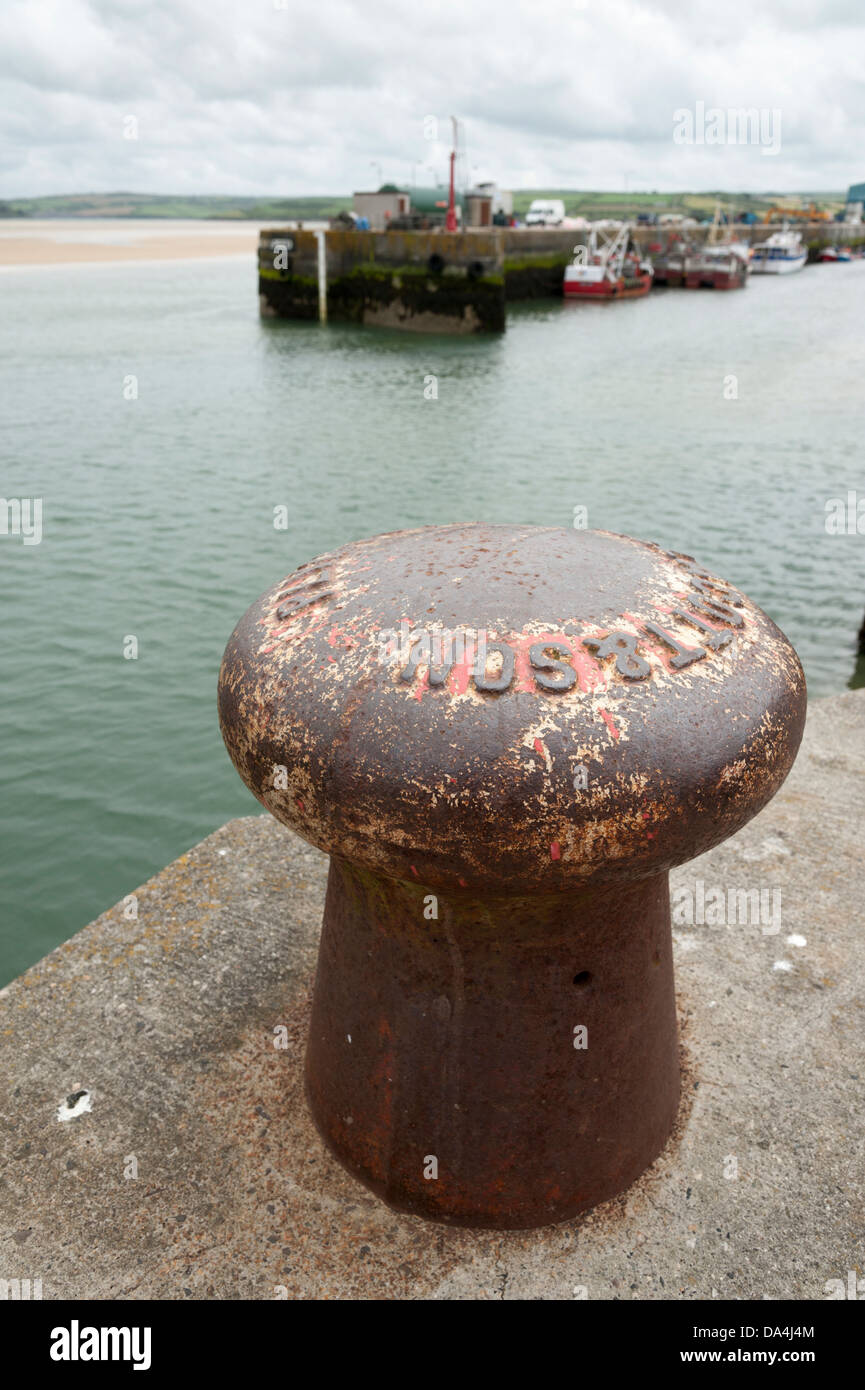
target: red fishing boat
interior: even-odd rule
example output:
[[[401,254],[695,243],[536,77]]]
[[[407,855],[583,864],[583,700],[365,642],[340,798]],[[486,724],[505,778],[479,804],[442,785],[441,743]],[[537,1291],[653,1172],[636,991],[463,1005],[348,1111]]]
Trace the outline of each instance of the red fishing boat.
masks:
[[[695,253],[692,243],[685,239],[679,231],[671,231],[664,242],[652,244],[649,248],[651,254],[654,273],[654,284],[672,287],[684,287],[691,260]]]
[[[743,243],[732,240],[727,219],[722,217],[721,203],[717,201],[712,223],[703,246],[696,250],[688,263],[685,284],[687,288],[707,287],[724,290],[744,287],[747,283],[750,255],[750,248]]]
[[[630,239],[631,229],[630,224],[623,224],[619,229],[609,229],[592,226],[588,234],[587,244],[575,247],[574,262],[565,268],[563,290],[566,298],[603,300],[632,298],[647,294],[652,285],[653,273],[651,263],[640,259]]]
[[[723,243],[712,245],[707,244],[688,261],[685,282],[687,288],[707,287],[717,289],[731,289],[744,287],[747,282],[749,250],[741,243]]]
[[[735,289],[746,286],[751,249],[745,243],[732,240],[728,229],[722,224],[720,204],[717,204],[713,222],[704,245],[698,245],[694,238],[686,239],[678,229],[669,232],[665,243],[657,243],[652,246],[655,284],[691,288]]]

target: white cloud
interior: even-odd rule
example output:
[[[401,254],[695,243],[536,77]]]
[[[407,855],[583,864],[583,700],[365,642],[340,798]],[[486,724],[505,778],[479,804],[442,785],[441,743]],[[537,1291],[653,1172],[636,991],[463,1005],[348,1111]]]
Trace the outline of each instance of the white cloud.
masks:
[[[379,177],[406,181],[415,167],[426,181],[446,167],[448,112],[465,119],[469,165],[507,185],[619,188],[841,189],[865,176],[865,12],[852,0],[770,0],[758,7],[750,0],[650,0],[536,0],[531,7],[484,0],[412,4],[381,0],[260,0],[29,0],[7,0],[0,21],[0,197],[98,190],[266,194],[349,192]],[[699,102],[724,108],[755,107],[781,111],[782,151],[769,159],[755,146],[686,146],[672,141],[673,111]],[[424,140],[423,120],[430,113],[440,118],[440,143]],[[124,117],[137,119],[139,139],[123,139]]]

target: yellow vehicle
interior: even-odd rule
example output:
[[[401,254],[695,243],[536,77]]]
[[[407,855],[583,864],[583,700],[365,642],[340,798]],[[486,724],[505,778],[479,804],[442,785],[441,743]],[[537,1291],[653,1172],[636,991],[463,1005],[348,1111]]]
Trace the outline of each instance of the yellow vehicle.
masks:
[[[818,209],[817,205],[812,202],[809,207],[774,205],[763,215],[761,221],[765,224],[782,221],[827,222],[832,221],[832,216],[829,212]]]

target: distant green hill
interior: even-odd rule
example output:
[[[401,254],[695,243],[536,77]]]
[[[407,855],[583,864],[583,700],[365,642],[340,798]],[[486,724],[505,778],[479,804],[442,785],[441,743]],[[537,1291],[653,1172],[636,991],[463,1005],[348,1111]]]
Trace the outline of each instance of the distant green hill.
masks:
[[[279,197],[186,196],[120,193],[62,195],[0,202],[0,217],[120,217],[279,221],[326,220],[351,207],[350,195]],[[568,214],[595,217],[665,211],[711,217],[717,199],[735,211],[761,213],[772,204],[806,205],[812,201],[832,213],[844,206],[844,194],[820,192],[794,195],[772,192],[759,195],[724,192],[689,193],[617,192],[565,189],[525,189],[514,192],[514,212],[523,216],[534,198],[555,198],[564,200]]]
[[[234,220],[313,220],[326,219],[351,206],[351,197],[335,195],[314,197],[274,198],[160,195],[119,192],[117,193],[61,195],[27,199],[10,199],[0,206],[0,216],[61,217],[65,218],[92,217],[180,218]]]
[[[552,198],[564,200],[567,216],[583,215],[592,218],[649,212],[668,212],[704,217],[713,215],[716,202],[742,213],[751,212],[759,215],[775,203],[806,206],[812,202],[832,213],[844,207],[845,195],[837,192],[819,192],[803,194],[788,194],[772,192],[753,194],[720,191],[667,193],[631,191],[611,192],[607,191],[538,189],[514,191],[514,213],[524,215],[533,199]]]

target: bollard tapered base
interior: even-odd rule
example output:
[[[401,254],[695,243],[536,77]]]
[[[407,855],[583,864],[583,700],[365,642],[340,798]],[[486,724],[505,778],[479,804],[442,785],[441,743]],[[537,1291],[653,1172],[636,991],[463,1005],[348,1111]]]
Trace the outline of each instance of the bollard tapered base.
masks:
[[[528,1228],[563,1221],[627,1188],[662,1150],[674,1123],[680,1091],[667,873],[631,883],[552,896],[448,899],[423,886],[384,879],[334,857],[330,869],[306,1063],[307,1096],[323,1139],[343,1164],[391,1207],[430,1219],[473,1227]]]

